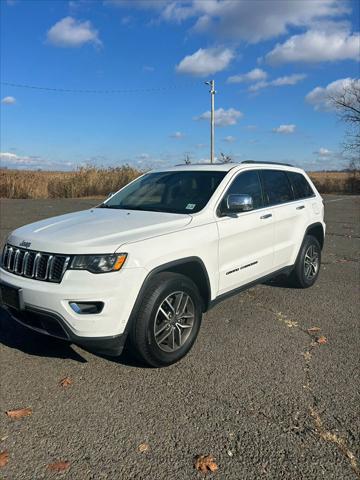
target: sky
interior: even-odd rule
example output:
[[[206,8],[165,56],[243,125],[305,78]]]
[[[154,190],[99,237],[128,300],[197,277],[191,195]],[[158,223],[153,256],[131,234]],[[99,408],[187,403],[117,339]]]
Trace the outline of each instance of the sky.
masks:
[[[288,162],[309,170],[340,169],[346,167],[348,160],[342,149],[345,127],[338,119],[327,98],[342,89],[350,80],[359,78],[360,36],[360,2],[355,0],[72,0],[1,0],[1,101],[0,158],[2,167],[25,169],[70,170],[85,165],[104,167],[128,164],[143,169],[164,167],[182,163],[187,155],[193,163],[208,161],[210,148],[210,93],[205,81],[215,79],[215,156],[228,155],[236,162],[248,160]]]

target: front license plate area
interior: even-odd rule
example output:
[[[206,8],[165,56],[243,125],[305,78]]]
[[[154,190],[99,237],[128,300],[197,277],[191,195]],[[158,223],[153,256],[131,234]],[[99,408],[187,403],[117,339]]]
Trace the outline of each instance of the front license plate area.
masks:
[[[0,303],[6,306],[19,310],[23,309],[22,290],[18,288],[3,284],[0,284]]]

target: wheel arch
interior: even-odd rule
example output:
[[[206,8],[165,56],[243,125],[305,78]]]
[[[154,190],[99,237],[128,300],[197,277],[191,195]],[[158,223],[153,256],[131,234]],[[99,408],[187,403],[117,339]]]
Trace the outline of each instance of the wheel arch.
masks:
[[[318,241],[321,247],[322,250],[324,245],[325,234],[323,225],[319,222],[312,224],[307,227],[304,237],[305,239],[305,236],[310,235],[314,236]]]
[[[128,329],[131,323],[135,318],[145,290],[147,286],[154,276],[163,272],[169,272],[178,273],[186,276],[194,282],[198,288],[203,302],[203,312],[207,311],[209,307],[211,299],[211,289],[209,277],[204,262],[198,257],[188,257],[172,261],[158,266],[151,270],[146,277],[140,289],[133,307],[126,329]]]

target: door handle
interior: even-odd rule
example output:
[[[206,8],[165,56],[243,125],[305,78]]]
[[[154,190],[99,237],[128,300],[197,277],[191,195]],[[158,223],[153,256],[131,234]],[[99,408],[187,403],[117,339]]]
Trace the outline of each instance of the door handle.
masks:
[[[265,219],[273,217],[272,216],[272,214],[266,214],[264,215],[263,215],[259,218],[261,219]]]
[[[298,210],[300,210],[306,208],[304,207],[306,206],[302,205],[295,208]]]

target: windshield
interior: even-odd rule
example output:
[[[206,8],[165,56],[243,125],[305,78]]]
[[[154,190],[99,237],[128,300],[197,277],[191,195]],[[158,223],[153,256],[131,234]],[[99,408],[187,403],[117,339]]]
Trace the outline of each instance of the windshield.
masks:
[[[159,172],[146,174],[124,188],[100,206],[102,208],[108,208],[151,211],[177,213],[181,214],[190,213],[195,213],[203,209],[227,172],[219,171],[177,171],[175,172]]]

